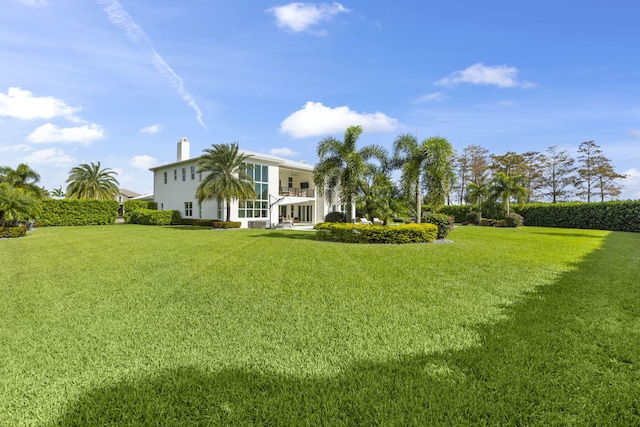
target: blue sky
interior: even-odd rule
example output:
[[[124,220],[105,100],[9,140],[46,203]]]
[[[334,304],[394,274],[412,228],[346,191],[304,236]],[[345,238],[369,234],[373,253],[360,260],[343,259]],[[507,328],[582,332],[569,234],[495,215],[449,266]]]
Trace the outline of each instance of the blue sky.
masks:
[[[212,144],[237,142],[245,149],[315,163],[317,142],[329,135],[341,138],[347,125],[362,124],[361,145],[380,144],[389,148],[396,136],[408,132],[422,138],[437,135],[447,138],[458,151],[471,144],[481,145],[493,153],[542,151],[553,145],[575,152],[580,142],[594,140],[620,173],[629,175],[621,198],[640,198],[640,2],[633,0],[579,0],[516,2],[511,0],[387,1],[358,0],[328,3],[281,3],[268,1],[68,0],[2,0],[0,31],[0,165],[14,166],[24,161],[41,174],[41,181],[49,190],[63,185],[72,166],[94,161],[117,171],[121,187],[143,193],[153,190],[150,167],[175,161],[177,140],[188,136],[193,157]]]

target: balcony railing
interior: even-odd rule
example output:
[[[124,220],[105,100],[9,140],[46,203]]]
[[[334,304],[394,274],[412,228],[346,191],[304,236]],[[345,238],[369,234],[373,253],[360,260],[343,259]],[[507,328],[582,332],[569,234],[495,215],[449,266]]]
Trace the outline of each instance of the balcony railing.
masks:
[[[314,189],[308,188],[302,188],[284,187],[280,187],[279,195],[282,196],[308,197],[314,197]]]

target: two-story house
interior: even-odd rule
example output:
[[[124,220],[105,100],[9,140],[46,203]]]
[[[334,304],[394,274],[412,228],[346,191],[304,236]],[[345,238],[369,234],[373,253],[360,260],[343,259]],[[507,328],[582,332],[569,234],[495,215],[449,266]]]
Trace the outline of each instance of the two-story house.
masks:
[[[295,223],[315,224],[323,221],[326,214],[338,207],[326,205],[322,196],[318,194],[313,179],[313,166],[304,162],[299,162],[240,149],[241,153],[248,156],[246,163],[252,166],[248,171],[254,179],[257,198],[253,200],[234,200],[231,204],[231,221],[241,221],[242,227],[257,226],[273,227],[285,220],[291,220]],[[184,137],[177,143],[177,161],[149,169],[154,173],[154,199],[159,210],[179,210],[183,218],[216,219],[224,220],[226,209],[223,202],[219,204],[215,201],[197,202],[196,191],[206,172],[198,172],[196,164],[199,157],[190,157],[190,142]]]

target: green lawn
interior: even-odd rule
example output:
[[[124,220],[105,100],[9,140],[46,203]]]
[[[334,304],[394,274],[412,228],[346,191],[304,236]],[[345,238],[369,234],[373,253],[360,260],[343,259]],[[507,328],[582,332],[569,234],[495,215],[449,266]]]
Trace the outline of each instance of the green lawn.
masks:
[[[25,238],[0,241],[0,426],[118,425],[640,425],[640,234],[568,229],[459,227],[449,236],[455,243],[394,246],[343,244],[313,241],[313,232],[286,230],[211,230],[200,228],[119,226],[39,228]]]

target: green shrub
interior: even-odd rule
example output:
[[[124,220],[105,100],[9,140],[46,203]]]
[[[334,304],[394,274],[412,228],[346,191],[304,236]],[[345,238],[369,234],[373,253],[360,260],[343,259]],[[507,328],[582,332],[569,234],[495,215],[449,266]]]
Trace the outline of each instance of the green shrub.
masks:
[[[525,224],[531,226],[594,229],[634,232],[640,232],[640,200],[633,201],[617,201],[590,203],[574,202],[552,204],[548,203],[537,203],[514,208],[515,211],[524,217]]]
[[[151,225],[174,225],[180,223],[180,212],[172,210],[160,210],[162,211],[148,209],[138,208],[127,213],[125,221],[132,224]]]
[[[94,225],[101,225],[114,224],[117,217],[119,205],[118,201],[112,200],[76,199],[42,199],[42,211],[37,220],[38,226],[71,226]]]
[[[476,224],[476,226],[479,222],[478,213],[473,211],[466,213],[466,222],[472,224]]]
[[[452,228],[453,230],[453,218],[445,214],[429,214],[424,217],[424,222],[436,225],[438,229],[437,239],[445,239]]]
[[[179,222],[180,225],[201,226],[206,227],[212,227],[215,220],[207,219],[182,218],[181,218]]]
[[[317,240],[334,241],[348,243],[367,243],[390,244],[423,243],[434,241],[437,236],[437,226],[429,223],[421,224],[404,224],[393,226],[340,223],[330,223],[324,222],[315,226]]]
[[[329,212],[325,217],[325,222],[334,223],[345,223],[347,222],[347,218],[345,213],[341,212]]]
[[[217,220],[213,220],[212,227],[215,229],[229,229],[240,228],[241,226],[241,222],[237,222],[231,221],[229,222]]]
[[[0,238],[13,238],[22,237],[26,235],[27,231],[27,226],[15,226],[13,227],[0,227]]]
[[[511,212],[513,213],[506,214],[504,221],[504,225],[507,227],[518,227],[522,226],[524,221],[522,216],[516,213]]]

